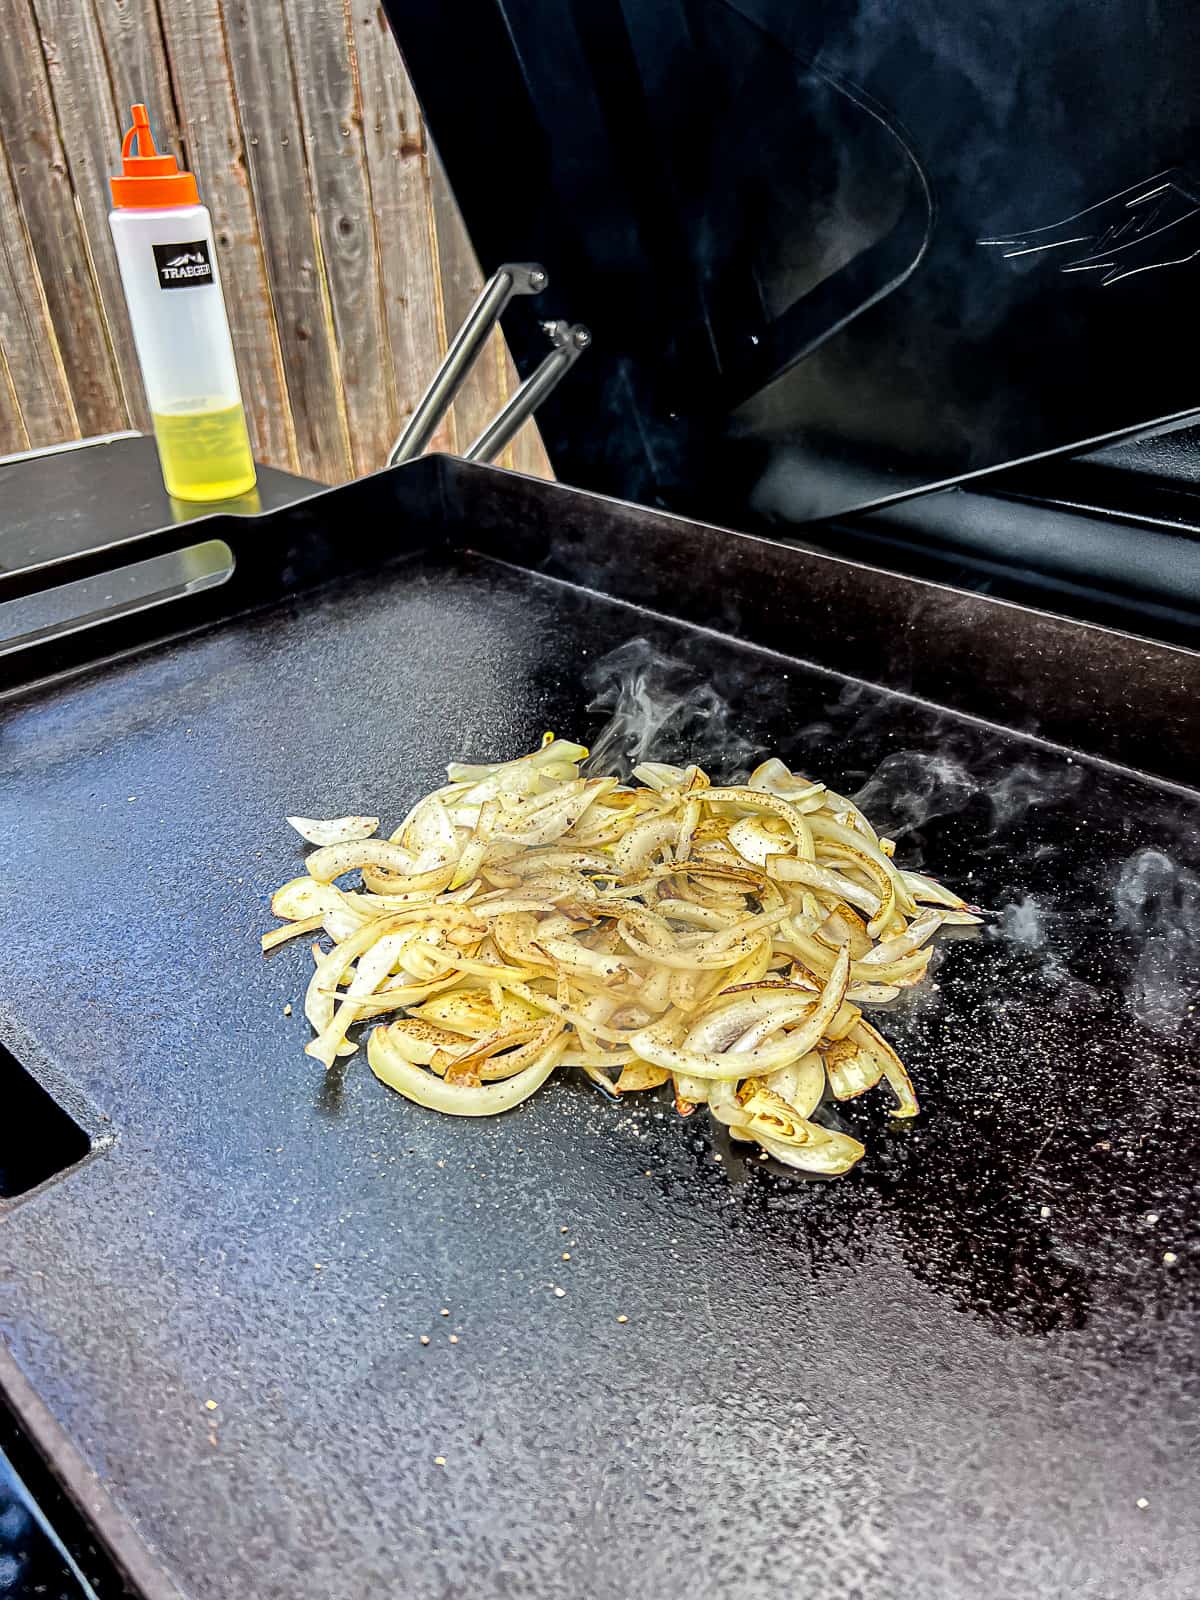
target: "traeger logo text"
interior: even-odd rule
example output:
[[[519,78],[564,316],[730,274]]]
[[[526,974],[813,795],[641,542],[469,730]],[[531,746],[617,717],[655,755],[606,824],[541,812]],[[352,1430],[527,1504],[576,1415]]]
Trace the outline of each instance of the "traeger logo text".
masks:
[[[214,281],[207,239],[198,241],[154,245],[153,249],[160,288],[171,289],[208,284]]]

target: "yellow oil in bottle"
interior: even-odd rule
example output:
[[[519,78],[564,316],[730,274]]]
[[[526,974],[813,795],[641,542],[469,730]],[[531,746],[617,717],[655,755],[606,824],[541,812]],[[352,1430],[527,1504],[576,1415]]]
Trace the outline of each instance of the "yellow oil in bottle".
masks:
[[[243,409],[240,404],[189,402],[175,410],[152,413],[160,462],[167,491],[172,497],[187,501],[220,501],[246,493],[256,482]]]

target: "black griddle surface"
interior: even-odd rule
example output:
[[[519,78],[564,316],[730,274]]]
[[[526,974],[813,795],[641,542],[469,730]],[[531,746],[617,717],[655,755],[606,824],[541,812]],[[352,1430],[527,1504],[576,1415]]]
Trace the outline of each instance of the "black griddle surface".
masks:
[[[0,1330],[23,1370],[186,1596],[577,1596],[1076,1597],[1190,1600],[1200,1584],[1196,1210],[1200,1131],[1194,955],[1200,810],[1195,797],[471,555],[439,555],[266,612],[14,706],[0,736],[0,1034],[66,1097],[101,1145],[88,1162],[12,1209],[0,1229]],[[870,1147],[861,1168],[836,1184],[778,1177],[655,1099],[615,1106],[566,1076],[502,1120],[452,1122],[408,1105],[373,1079],[361,1055],[329,1078],[303,1052],[304,941],[262,959],[268,894],[303,862],[284,814],[378,810],[391,826],[452,758],[515,756],[547,729],[587,737],[588,662],[639,634],[711,679],[731,702],[735,735],[849,789],[885,763],[873,813],[917,820],[899,850],[1004,915],[982,935],[946,940],[931,983],[881,1022],[910,1064],[925,1112],[914,1126],[890,1129],[880,1106],[844,1114]]]

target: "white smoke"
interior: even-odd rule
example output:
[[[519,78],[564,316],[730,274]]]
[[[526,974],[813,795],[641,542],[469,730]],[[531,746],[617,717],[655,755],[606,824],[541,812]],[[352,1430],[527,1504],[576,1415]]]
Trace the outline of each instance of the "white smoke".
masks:
[[[1025,895],[1016,901],[1000,909],[998,913],[1000,927],[1007,941],[1031,948],[1040,948],[1046,941],[1046,914],[1033,895]]]
[[[1135,963],[1126,992],[1129,1004],[1138,1021],[1158,1034],[1174,1035],[1195,1018],[1200,1001],[1200,876],[1178,865],[1166,852],[1146,848],[1125,861],[1112,892],[1118,925],[1135,940]]]
[[[586,682],[593,695],[588,712],[607,715],[607,720],[591,740],[590,770],[627,778],[633,767],[646,760],[698,764],[724,777],[747,772],[757,759],[757,747],[734,726],[735,716],[726,701],[686,663],[661,653],[644,638],[634,638],[606,655],[590,670]]]
[[[943,754],[904,750],[889,754],[854,797],[855,804],[893,837],[900,837],[933,819],[962,811],[980,786],[959,762]]]
[[[998,776],[976,772],[943,750],[932,752],[905,750],[889,753],[854,798],[856,804],[892,837],[900,837],[935,819],[959,813],[977,796],[982,796],[991,811],[991,832],[1002,833],[1021,823],[1031,809],[1056,803],[1076,793],[1084,777],[1079,765],[1059,763],[1043,768],[1028,762],[1015,763]]]

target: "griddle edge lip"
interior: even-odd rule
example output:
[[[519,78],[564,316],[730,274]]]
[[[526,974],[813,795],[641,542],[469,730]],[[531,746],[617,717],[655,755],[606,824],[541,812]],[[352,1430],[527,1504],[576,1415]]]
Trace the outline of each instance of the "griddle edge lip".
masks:
[[[144,1600],[185,1600],[181,1592],[172,1581],[154,1553],[119,1507],[25,1376],[5,1340],[0,1337],[0,1405],[6,1407],[76,1513],[95,1538],[107,1560],[130,1592]]]
[[[1200,653],[1183,646],[895,571],[827,550],[698,522],[671,513],[529,479],[515,517],[513,475],[448,460],[452,520],[470,525],[469,548],[534,573],[846,677],[1189,791],[1198,786],[1191,746],[1200,691]],[[576,515],[562,515],[564,492]]]
[[[1,650],[0,704],[108,661],[313,591],[335,579],[376,572],[401,560],[453,549],[471,551],[764,648],[1056,744],[1160,780],[1191,786],[1197,779],[1188,747],[1200,692],[1200,652],[885,569],[825,550],[701,523],[663,511],[445,456],[433,456],[322,492],[258,517],[220,516],[134,536],[83,556],[89,571],[184,548],[197,537],[223,537],[235,554],[235,573],[223,585],[25,646]],[[34,592],[80,575],[75,558],[0,574],[0,600]]]

